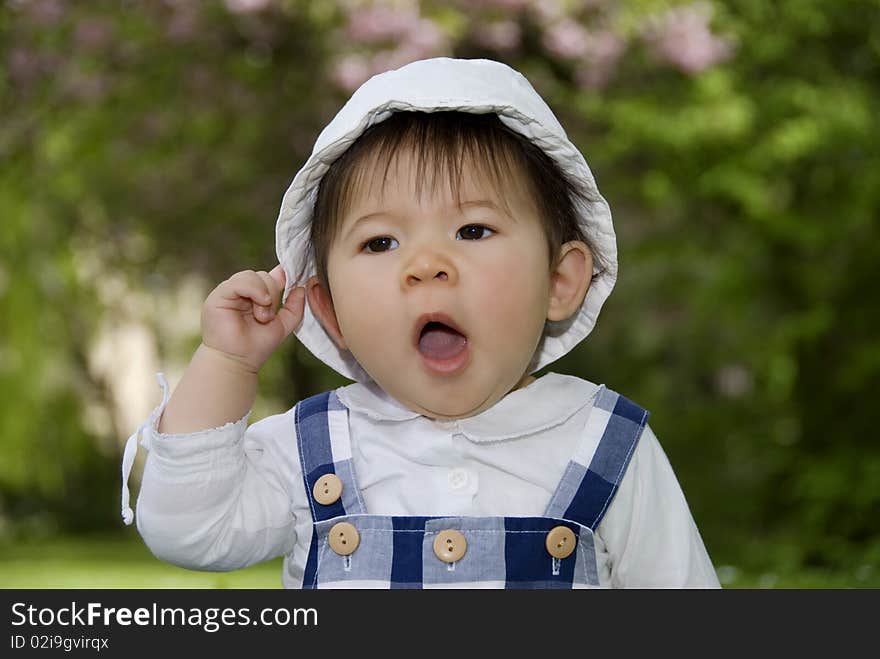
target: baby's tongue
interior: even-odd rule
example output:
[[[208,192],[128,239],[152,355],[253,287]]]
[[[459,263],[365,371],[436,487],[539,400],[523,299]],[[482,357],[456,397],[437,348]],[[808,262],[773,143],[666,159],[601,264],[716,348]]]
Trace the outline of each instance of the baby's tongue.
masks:
[[[461,334],[448,326],[437,324],[431,324],[422,334],[419,341],[419,350],[422,355],[434,359],[448,359],[457,355],[465,348],[466,338]]]

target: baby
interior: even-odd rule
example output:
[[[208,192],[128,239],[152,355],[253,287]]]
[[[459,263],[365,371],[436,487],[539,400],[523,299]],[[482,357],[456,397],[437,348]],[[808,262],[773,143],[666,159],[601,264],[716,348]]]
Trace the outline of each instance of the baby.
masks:
[[[284,196],[275,236],[279,265],[269,272],[240,271],[211,291],[202,308],[202,341],[171,399],[162,374],[163,400],[129,441],[123,463],[123,516],[132,523],[126,484],[140,433],[149,452],[137,507],[138,529],[155,556],[186,568],[228,571],[284,555],[283,585],[295,588],[461,588],[718,587],[718,580],[673,471],[648,423],[646,410],[607,387],[553,372],[536,379],[532,374],[562,356],[589,334],[617,276],[616,245],[610,212],[582,155],[568,139],[550,109],[523,76],[498,61],[434,58],[383,73],[364,83],[319,136],[313,153]],[[247,426],[260,368],[291,332],[320,359],[355,383],[301,401],[290,410]]]

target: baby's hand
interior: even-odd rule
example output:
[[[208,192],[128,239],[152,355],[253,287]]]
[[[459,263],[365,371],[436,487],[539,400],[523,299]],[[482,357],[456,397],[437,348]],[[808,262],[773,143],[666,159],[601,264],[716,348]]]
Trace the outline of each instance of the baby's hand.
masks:
[[[303,317],[305,292],[303,287],[296,287],[289,295],[284,305],[276,311],[285,283],[285,272],[279,264],[271,272],[246,270],[236,273],[216,287],[208,296],[203,304],[201,317],[202,343],[209,348],[216,350],[237,361],[249,371],[256,373],[274,351],[299,325]]]

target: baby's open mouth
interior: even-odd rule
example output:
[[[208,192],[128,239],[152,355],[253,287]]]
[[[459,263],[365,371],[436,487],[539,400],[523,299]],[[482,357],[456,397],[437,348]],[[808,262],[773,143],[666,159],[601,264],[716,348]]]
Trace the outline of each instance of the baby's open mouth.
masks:
[[[421,331],[418,344],[421,354],[432,359],[445,360],[456,356],[463,350],[467,342],[466,337],[457,330],[441,322],[428,322]]]
[[[438,312],[420,315],[415,328],[415,345],[429,370],[439,375],[450,375],[461,370],[469,361],[468,339],[459,326],[446,314]]]

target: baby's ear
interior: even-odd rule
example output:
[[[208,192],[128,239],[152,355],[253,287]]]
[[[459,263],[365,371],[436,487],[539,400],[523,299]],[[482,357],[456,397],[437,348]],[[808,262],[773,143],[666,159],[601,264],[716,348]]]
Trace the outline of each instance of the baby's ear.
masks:
[[[320,282],[318,277],[311,277],[305,285],[309,306],[313,314],[317,318],[336,346],[341,350],[347,350],[347,345],[341,333],[330,294]]]
[[[566,243],[561,247],[555,269],[551,272],[550,287],[550,296],[547,313],[547,319],[553,321],[565,320],[571,317],[582,304],[591,283],[593,263],[592,255],[587,245],[581,241],[572,241]]]

